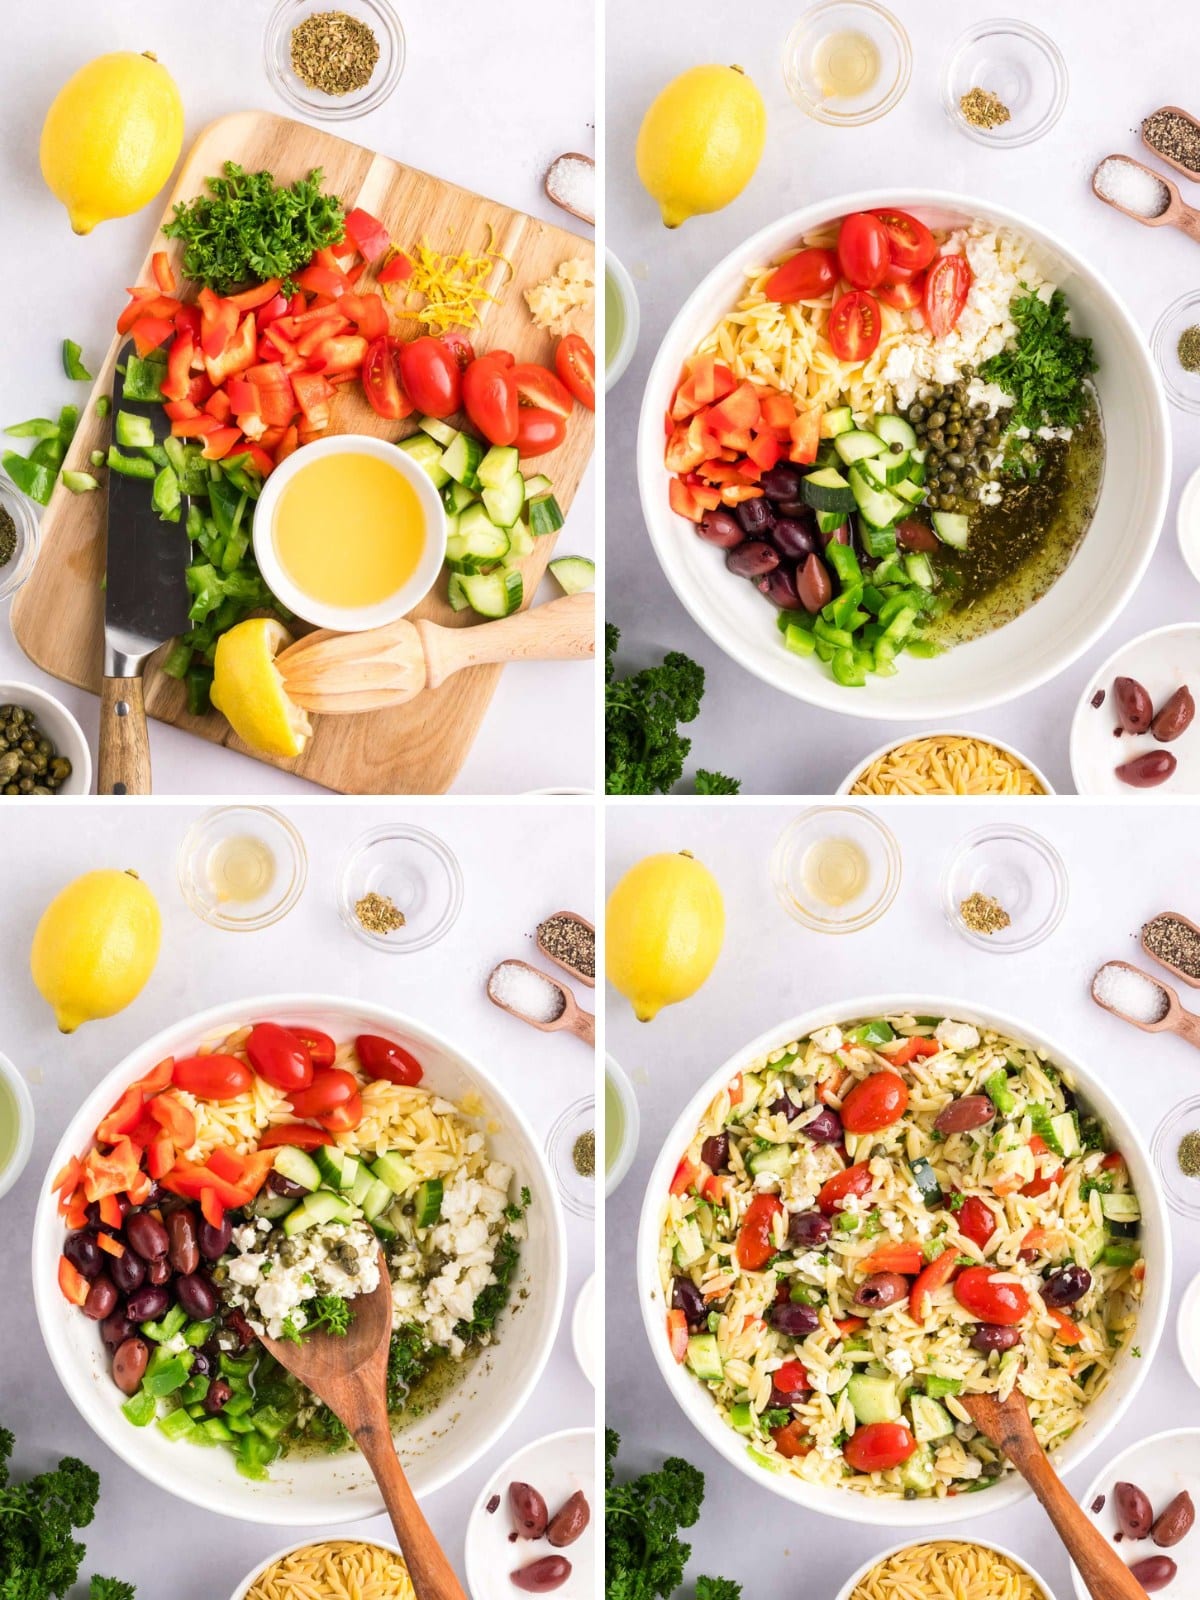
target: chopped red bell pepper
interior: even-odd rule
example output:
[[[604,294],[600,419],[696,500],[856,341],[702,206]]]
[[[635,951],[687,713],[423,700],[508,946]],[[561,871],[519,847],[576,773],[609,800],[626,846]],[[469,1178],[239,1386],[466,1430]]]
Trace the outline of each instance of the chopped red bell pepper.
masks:
[[[354,324],[358,333],[369,341],[387,334],[389,323],[387,310],[382,298],[377,292],[363,294],[346,294],[338,301],[338,310]]]
[[[148,1102],[147,1109],[152,1117],[165,1133],[169,1134],[179,1148],[187,1150],[195,1141],[197,1132],[195,1118],[191,1111],[178,1097],[176,1093],[169,1091],[160,1094]]]
[[[256,318],[260,336],[268,326],[282,316],[286,314],[289,302],[282,293],[278,293],[256,310]]]
[[[59,1194],[59,1211],[63,1211],[82,1181],[83,1169],[79,1158],[72,1155],[55,1176],[51,1185],[51,1191]]]
[[[205,344],[205,369],[211,382],[218,388],[229,376],[237,373],[254,364],[256,357],[256,325],[253,313],[249,313],[244,318],[233,335],[218,354],[212,355]]]
[[[99,1142],[108,1145],[115,1144],[119,1138],[129,1134],[141,1117],[143,1110],[143,1095],[139,1087],[135,1085],[125,1091],[117,1103],[101,1121],[96,1130],[96,1137]]]
[[[404,252],[396,249],[378,273],[378,281],[383,284],[402,282],[410,278],[415,270],[413,261]]]
[[[195,339],[191,331],[179,331],[176,335],[168,353],[167,374],[161,384],[162,394],[167,401],[182,402],[188,395],[191,378],[191,368],[196,349]]]
[[[292,1146],[305,1150],[313,1149],[323,1145],[332,1145],[335,1141],[333,1135],[325,1130],[308,1125],[309,1124],[277,1124],[268,1128],[259,1138],[259,1149],[264,1150],[284,1146]]]
[[[199,345],[201,330],[201,314],[199,308],[193,304],[183,304],[173,319],[179,333],[190,332],[197,346]]]
[[[319,374],[297,373],[292,375],[292,383],[297,403],[309,428],[318,431],[327,427],[330,419],[330,402],[335,392],[326,379]]]
[[[950,1282],[958,1268],[958,1252],[951,1248],[947,1248],[920,1272],[913,1285],[909,1303],[909,1314],[918,1325],[924,1325],[929,1297]]]
[[[905,1065],[914,1060],[938,1054],[943,1047],[936,1039],[919,1035],[913,1035],[906,1039],[893,1051],[884,1051],[890,1063],[895,1066]]]
[[[321,370],[333,381],[336,375],[347,373],[357,375],[365,358],[368,346],[367,338],[358,335],[343,334],[325,339],[309,360],[309,370]]]
[[[200,1197],[201,1210],[204,1220],[213,1228],[219,1230],[222,1226],[224,1219],[225,1208],[221,1205],[213,1188],[205,1186],[201,1188]]]
[[[201,347],[206,358],[218,358],[237,331],[239,313],[236,305],[215,295],[211,289],[204,287],[196,299],[201,315]]]
[[[194,1162],[180,1156],[172,1170],[162,1181],[165,1188],[188,1199],[201,1200],[203,1191],[208,1190],[222,1210],[237,1209],[247,1204],[253,1195],[241,1185],[232,1183],[222,1178],[208,1165]]]
[[[229,400],[233,415],[237,417],[258,412],[259,401],[257,393],[250,383],[247,375],[233,376],[226,382],[225,392]]]
[[[348,213],[345,220],[346,234],[367,262],[372,262],[385,253],[390,246],[391,241],[387,230],[379,220],[361,208],[355,208]]]
[[[672,1309],[667,1315],[667,1331],[671,1352],[676,1362],[682,1363],[687,1355],[689,1337],[685,1313],[681,1310]]]
[[[275,449],[275,460],[278,465],[297,450],[299,446],[298,428],[293,424],[286,429],[283,437]]]
[[[175,437],[204,437],[219,430],[221,426],[216,418],[197,412],[194,416],[173,418],[171,432]]]
[[[126,1192],[128,1199],[132,1205],[143,1205],[149,1200],[153,1187],[153,1181],[147,1173],[139,1171],[135,1179],[129,1186]]]
[[[58,1282],[62,1292],[69,1302],[81,1308],[87,1299],[89,1288],[89,1283],[64,1255],[60,1257],[58,1268]]]
[[[235,427],[220,427],[206,436],[202,456],[205,460],[221,460],[232,452],[242,438],[242,431]]]
[[[301,288],[310,293],[327,296],[334,299],[347,292],[353,287],[347,275],[337,265],[322,265],[315,259],[308,267],[294,275],[294,281]]]
[[[156,1181],[161,1180],[172,1168],[175,1164],[177,1153],[175,1143],[168,1133],[162,1132],[149,1146],[146,1153],[147,1166],[150,1176]]]
[[[174,321],[164,317],[142,316],[134,324],[131,330],[138,355],[144,358],[175,334]]]
[[[97,1149],[92,1149],[84,1160],[83,1191],[88,1202],[98,1201],[106,1195],[127,1192],[131,1184],[135,1183],[139,1173],[139,1152],[128,1137],[119,1137],[109,1152],[103,1153]]]
[[[123,1214],[116,1194],[109,1194],[102,1197],[98,1203],[100,1221],[106,1226],[111,1228],[120,1229],[123,1219]]]
[[[279,294],[281,283],[278,278],[271,278],[258,286],[227,297],[227,301],[243,312],[253,310],[271,301]]]
[[[169,256],[166,251],[155,251],[152,257],[152,271],[157,285],[164,294],[175,295],[177,288],[177,283]]]
[[[104,1231],[100,1231],[97,1235],[97,1243],[103,1251],[118,1259],[125,1255],[125,1246],[119,1239]]]
[[[251,367],[245,373],[245,381],[255,398],[252,408],[270,426],[288,426],[296,412],[296,403],[291,379],[281,362],[272,361]],[[235,412],[240,412],[240,407],[235,404]]]
[[[223,424],[228,422],[232,412],[232,405],[229,395],[222,389],[218,389],[205,401],[203,409],[206,414],[216,418],[218,422]]]

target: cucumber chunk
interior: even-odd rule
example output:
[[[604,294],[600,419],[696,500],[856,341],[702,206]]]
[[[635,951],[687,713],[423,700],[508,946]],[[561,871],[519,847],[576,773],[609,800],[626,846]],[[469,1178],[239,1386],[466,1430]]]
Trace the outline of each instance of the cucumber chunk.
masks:
[[[444,450],[427,434],[418,432],[401,441],[397,447],[414,459],[430,478],[436,488],[442,488],[450,479],[450,473],[443,464]]]
[[[322,1174],[316,1163],[306,1152],[291,1146],[280,1147],[273,1164],[274,1168],[283,1177],[307,1190],[319,1190],[322,1180]]]
[[[568,556],[552,560],[549,564],[549,570],[566,594],[570,595],[592,589],[595,581],[595,563],[589,558]]]
[[[510,615],[520,607],[523,596],[523,581],[519,571],[511,570],[486,573],[463,573],[462,587],[472,608],[483,617],[497,619]]]
[[[856,498],[849,482],[836,468],[828,467],[809,474],[802,481],[803,499],[817,511],[835,511],[848,512],[855,509]]]
[[[543,536],[557,532],[565,524],[562,511],[553,495],[548,493],[535,496],[528,502],[530,530],[536,536]]]
[[[519,451],[514,447],[493,446],[486,452],[479,464],[477,474],[479,481],[485,488],[498,489],[509,483],[514,476],[519,477]],[[525,480],[521,480],[523,491]]]
[[[931,514],[931,524],[936,535],[946,544],[957,549],[966,549],[969,536],[969,519],[965,514],[936,511]]]
[[[418,427],[426,434],[433,438],[441,447],[445,448],[451,445],[457,436],[458,430],[443,420],[427,416],[421,416],[418,420]]]
[[[441,464],[448,475],[457,482],[471,488],[480,488],[478,469],[483,459],[484,452],[481,444],[465,432],[460,432],[443,453]]]

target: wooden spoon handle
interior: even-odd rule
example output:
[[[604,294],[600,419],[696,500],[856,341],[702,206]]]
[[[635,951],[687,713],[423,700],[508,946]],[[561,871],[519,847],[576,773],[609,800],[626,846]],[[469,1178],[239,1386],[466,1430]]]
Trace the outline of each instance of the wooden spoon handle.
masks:
[[[437,688],[447,677],[466,667],[520,660],[586,659],[595,654],[595,613],[593,593],[578,593],[478,627],[444,628],[423,619],[415,624],[424,649],[427,686]]]
[[[142,677],[105,677],[102,682],[100,715],[97,793],[101,794],[146,795],[151,794],[151,771],[149,738],[145,710]]]
[[[1186,1042],[1200,1049],[1200,1018],[1180,1006],[1173,1009],[1172,1019],[1168,1024],[1168,1029]]]
[[[1012,1458],[1048,1514],[1094,1600],[1145,1600],[1145,1592],[1107,1539],[1091,1521],[1066,1488],[1042,1450],[1038,1447]]]
[[[1176,216],[1172,219],[1180,230],[1196,242],[1200,244],[1200,210],[1181,203]]]
[[[389,1428],[366,1421],[353,1435],[368,1462],[380,1488],[418,1600],[467,1600],[458,1578],[424,1517],[397,1456]]]
[[[593,1014],[581,1009],[576,1012],[571,1030],[584,1042],[590,1046],[595,1046],[595,1018]]]

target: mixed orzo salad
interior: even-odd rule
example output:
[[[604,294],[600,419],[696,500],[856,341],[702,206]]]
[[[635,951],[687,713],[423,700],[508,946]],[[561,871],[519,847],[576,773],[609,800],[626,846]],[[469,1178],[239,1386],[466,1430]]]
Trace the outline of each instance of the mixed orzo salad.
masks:
[[[741,1072],[711,1103],[674,1176],[662,1228],[659,1259],[670,1350],[708,1389],[724,1422],[747,1437],[749,1453],[763,1468],[881,1496],[946,1496],[986,1487],[1004,1474],[1005,1462],[972,1423],[959,1394],[1021,1390],[1044,1448],[1061,1446],[1105,1384],[1136,1323],[1145,1269],[1139,1237],[1141,1214],[1126,1165],[1099,1121],[1077,1102],[1066,1074],[1027,1044],[953,1019],[905,1015],[819,1029]]]

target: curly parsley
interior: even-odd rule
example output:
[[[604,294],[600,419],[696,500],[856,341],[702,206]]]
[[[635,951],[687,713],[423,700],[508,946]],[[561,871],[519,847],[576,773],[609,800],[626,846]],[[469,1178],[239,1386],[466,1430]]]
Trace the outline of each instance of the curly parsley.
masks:
[[[705,688],[705,670],[681,652],[668,652],[661,664],[618,679],[614,659],[620,637],[619,629],[609,622],[606,626],[606,793],[627,795],[669,793],[682,776],[691,741],[678,732],[678,726],[696,720]],[[696,794],[734,794],[740,791],[739,781],[703,768],[695,774]]]
[[[606,1429],[605,1600],[667,1600],[681,1587],[691,1546],[679,1540],[679,1531],[697,1523],[704,1496],[704,1476],[695,1466],[679,1457],[666,1458],[658,1469],[618,1485],[614,1478],[620,1437],[613,1429]],[[741,1586],[729,1579],[701,1576],[696,1579],[696,1600],[740,1600]]]
[[[1091,339],[1075,335],[1071,330],[1066,296],[1057,288],[1047,301],[1021,284],[1027,292],[1014,298],[1009,310],[1018,332],[1009,347],[986,360],[978,371],[984,382],[996,384],[1015,400],[1008,417],[1009,429],[1073,426],[1081,422],[1086,407],[1086,378],[1098,369]]]

